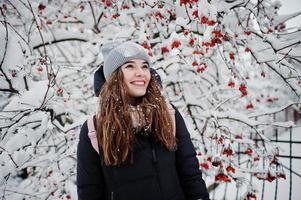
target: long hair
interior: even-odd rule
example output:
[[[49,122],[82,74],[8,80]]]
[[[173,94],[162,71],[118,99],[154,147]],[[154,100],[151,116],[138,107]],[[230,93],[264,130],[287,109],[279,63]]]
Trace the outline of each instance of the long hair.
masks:
[[[133,149],[135,138],[135,129],[131,115],[130,108],[130,98],[127,92],[126,87],[123,82],[123,74],[120,68],[114,72],[109,80],[105,84],[100,92],[99,105],[98,111],[96,116],[97,122],[97,138],[100,145],[101,152],[104,161],[106,165],[119,165],[127,160]],[[143,130],[148,132],[167,149],[171,151],[176,149],[176,139],[173,133],[173,128],[171,116],[170,116],[166,102],[161,92],[160,87],[153,74],[152,76],[145,95],[138,98],[139,115],[140,121],[145,122],[142,124]],[[142,116],[144,119],[140,120]]]

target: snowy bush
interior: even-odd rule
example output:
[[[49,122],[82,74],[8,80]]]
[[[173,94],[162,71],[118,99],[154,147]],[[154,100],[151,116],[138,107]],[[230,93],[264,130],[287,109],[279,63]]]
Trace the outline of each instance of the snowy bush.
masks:
[[[294,123],[283,118],[275,120],[273,114],[282,112],[289,107],[299,110],[300,97],[301,37],[300,27],[286,29],[285,22],[301,13],[295,13],[285,16],[277,15],[281,5],[278,1],[220,0],[171,0],[155,1],[151,0],[139,1],[134,0],[114,1],[109,0],[95,1],[46,1],[32,1],[5,0],[1,3],[0,46],[0,105],[1,109],[0,128],[0,189],[2,199],[76,199],[76,150],[80,126],[88,116],[94,114],[97,101],[93,94],[93,73],[102,61],[99,49],[103,44],[113,40],[132,40],[144,46],[148,51],[153,63],[152,67],[156,69],[163,79],[166,97],[182,112],[190,131],[207,184],[236,182],[237,186],[243,188],[242,199],[251,199],[257,196],[256,189],[248,178],[250,174],[258,179],[272,181],[277,178],[286,178],[278,156],[280,149],[268,139],[272,136],[274,127],[292,127]]]

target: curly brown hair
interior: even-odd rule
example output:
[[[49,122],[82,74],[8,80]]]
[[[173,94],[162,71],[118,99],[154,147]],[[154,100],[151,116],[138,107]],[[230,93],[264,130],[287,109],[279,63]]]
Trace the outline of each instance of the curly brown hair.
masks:
[[[114,72],[111,77],[104,85],[100,93],[98,112],[96,116],[97,138],[100,145],[101,154],[106,165],[119,165],[127,160],[132,151],[135,140],[135,129],[130,112],[130,98],[123,82],[123,74],[120,68]],[[143,131],[146,131],[162,144],[169,150],[172,151],[176,149],[176,139],[173,133],[173,128],[171,116],[170,116],[166,102],[160,90],[160,86],[153,75],[152,75],[145,95],[136,99],[139,109],[143,115]]]

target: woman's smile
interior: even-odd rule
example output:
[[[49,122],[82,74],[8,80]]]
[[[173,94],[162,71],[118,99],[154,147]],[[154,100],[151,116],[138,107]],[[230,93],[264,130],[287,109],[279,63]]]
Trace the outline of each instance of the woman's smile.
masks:
[[[124,83],[126,87],[128,95],[131,97],[139,97],[144,96],[147,90],[148,85],[151,78],[150,69],[148,65],[144,60],[138,59],[134,59],[130,61],[129,61],[120,67],[123,73],[123,75]]]

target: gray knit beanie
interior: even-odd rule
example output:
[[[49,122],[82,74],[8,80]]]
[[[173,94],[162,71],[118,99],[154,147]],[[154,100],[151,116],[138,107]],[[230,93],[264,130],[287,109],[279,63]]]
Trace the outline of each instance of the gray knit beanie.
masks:
[[[101,49],[103,55],[104,63],[104,68],[103,70],[105,78],[107,81],[109,79],[113,72],[128,61],[135,59],[140,59],[145,60],[150,66],[150,60],[149,56],[144,48],[140,45],[133,42],[123,42],[125,43],[117,42],[112,42],[104,45]]]

